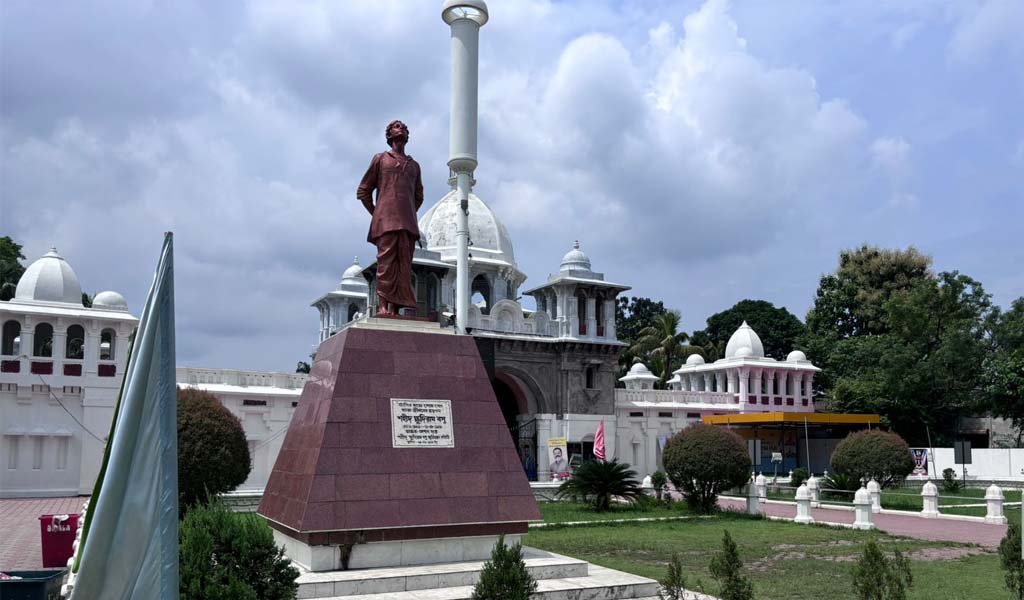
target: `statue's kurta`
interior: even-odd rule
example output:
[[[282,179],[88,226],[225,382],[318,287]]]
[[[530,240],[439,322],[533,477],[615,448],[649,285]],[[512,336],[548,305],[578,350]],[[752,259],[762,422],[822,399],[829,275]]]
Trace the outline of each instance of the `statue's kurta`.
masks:
[[[397,307],[417,307],[411,283],[412,277],[411,263],[415,244],[419,237],[416,214],[423,202],[424,195],[420,167],[413,157],[391,151],[375,154],[357,189],[357,197],[372,216],[367,240],[377,246],[377,291],[383,308],[388,303]],[[377,191],[375,203],[373,196],[373,190]]]

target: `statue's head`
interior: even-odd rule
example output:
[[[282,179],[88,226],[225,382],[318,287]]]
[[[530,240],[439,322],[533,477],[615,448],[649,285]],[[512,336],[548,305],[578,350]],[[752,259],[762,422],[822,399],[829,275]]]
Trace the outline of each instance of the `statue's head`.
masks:
[[[393,142],[396,140],[401,140],[403,144],[408,143],[409,133],[408,127],[401,120],[394,120],[386,127],[386,141],[389,146],[393,146]]]

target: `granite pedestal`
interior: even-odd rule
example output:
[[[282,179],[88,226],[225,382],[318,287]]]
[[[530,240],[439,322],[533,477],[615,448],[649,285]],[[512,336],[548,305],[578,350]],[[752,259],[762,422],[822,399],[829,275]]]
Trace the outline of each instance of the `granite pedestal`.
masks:
[[[513,543],[527,530],[527,523],[541,517],[473,338],[455,335],[435,324],[397,319],[370,319],[350,327],[321,343],[257,512],[267,519],[289,558],[311,571],[400,566],[486,559],[500,534]]]

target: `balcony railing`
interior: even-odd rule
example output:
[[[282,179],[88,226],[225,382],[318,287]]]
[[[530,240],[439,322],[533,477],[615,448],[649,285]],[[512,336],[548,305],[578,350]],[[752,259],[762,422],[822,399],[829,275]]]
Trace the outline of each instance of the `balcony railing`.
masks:
[[[727,392],[709,392],[666,390],[628,390],[619,388],[615,390],[615,398],[617,402],[683,403],[688,404],[713,404],[732,405],[736,404],[735,394]]]

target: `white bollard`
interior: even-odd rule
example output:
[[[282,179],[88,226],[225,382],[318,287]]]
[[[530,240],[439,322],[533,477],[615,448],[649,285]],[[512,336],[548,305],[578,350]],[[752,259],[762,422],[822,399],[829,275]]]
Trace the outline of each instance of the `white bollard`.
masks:
[[[820,483],[818,479],[812,475],[806,481],[811,497],[811,507],[814,508],[820,507]]]
[[[1004,495],[1001,489],[997,485],[993,484],[987,488],[985,498],[987,506],[987,511],[985,519],[985,523],[1000,524],[1007,524],[1007,519],[1003,513]]]
[[[760,502],[767,502],[767,481],[763,474],[759,474],[755,479],[755,486]]]
[[[939,516],[938,507],[938,494],[937,487],[929,479],[922,487],[921,493],[923,504],[923,508],[921,512],[921,516],[927,518],[936,518]]]
[[[867,530],[876,528],[872,522],[872,496],[868,489],[862,486],[854,495],[853,503],[855,511],[855,520],[853,524],[853,528]]]
[[[805,482],[796,491],[796,496],[797,513],[795,519],[795,523],[808,524],[813,523],[814,519],[811,513],[811,508],[810,504],[811,498],[808,487]]]
[[[753,481],[753,477],[752,480],[747,486],[746,511],[748,514],[755,515],[760,513],[760,501],[757,488]]]
[[[880,502],[881,492],[879,483],[873,478],[866,484],[866,491],[870,494],[871,512],[876,513],[881,513],[881,506]]]

